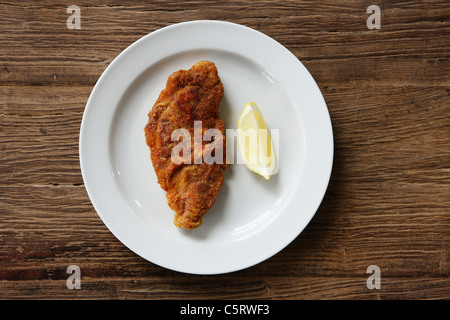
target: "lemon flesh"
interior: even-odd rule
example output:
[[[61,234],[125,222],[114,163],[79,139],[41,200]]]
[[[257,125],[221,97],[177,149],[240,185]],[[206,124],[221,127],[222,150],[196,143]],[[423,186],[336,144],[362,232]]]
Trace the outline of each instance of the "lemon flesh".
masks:
[[[238,130],[237,137],[240,153],[247,168],[269,180],[274,171],[275,165],[275,156],[274,149],[269,130],[261,112],[255,103],[252,102],[245,105],[244,109],[238,121]]]

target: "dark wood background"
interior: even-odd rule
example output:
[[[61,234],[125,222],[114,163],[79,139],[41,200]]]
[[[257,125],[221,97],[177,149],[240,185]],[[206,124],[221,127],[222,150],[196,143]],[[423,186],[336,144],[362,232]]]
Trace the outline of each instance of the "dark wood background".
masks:
[[[450,118],[449,85],[450,6],[446,0],[426,1],[266,1],[86,1],[27,1],[1,0],[0,6],[0,299],[345,299],[450,299],[449,261],[450,191]],[[174,23],[198,19],[215,19],[239,23],[256,29],[274,38],[294,53],[314,76],[326,100],[333,123],[335,143],[335,160],[329,188],[317,214],[301,235],[277,255],[251,268],[229,274],[212,276],[194,276],[163,269],[137,256],[118,241],[104,225],[93,208],[85,190],[79,166],[78,145],[80,125],[86,102],[98,78],[113,59],[131,43],[152,31]],[[81,270],[81,290],[69,290],[66,286],[67,266],[77,264]],[[366,8],[373,3],[381,7],[381,30],[368,30]],[[81,30],[69,30],[66,25],[68,5],[78,5],[81,9]],[[381,268],[381,289],[368,290],[366,268],[375,264]]]

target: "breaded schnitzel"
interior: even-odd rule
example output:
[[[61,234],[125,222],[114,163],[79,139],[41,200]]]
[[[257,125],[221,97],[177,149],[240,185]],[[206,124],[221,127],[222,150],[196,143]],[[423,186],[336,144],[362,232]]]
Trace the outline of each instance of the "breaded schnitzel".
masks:
[[[223,87],[214,63],[207,61],[200,61],[189,70],[180,70],[169,76],[165,88],[160,94],[152,109],[148,114],[149,120],[144,130],[147,145],[150,147],[151,159],[159,184],[167,193],[168,204],[176,213],[173,223],[178,227],[189,229],[194,229],[202,224],[202,217],[214,204],[219,191],[224,181],[224,175],[222,171],[226,169],[224,124],[220,117],[218,108],[224,93]],[[214,152],[222,151],[223,159],[217,163],[207,164],[202,157],[201,164],[196,162],[175,164],[172,158],[172,150],[180,142],[172,140],[172,133],[178,129],[187,129],[191,137],[191,150],[192,160],[194,156],[194,146],[194,121],[200,121],[203,133],[209,129],[218,129],[221,133],[223,149]],[[201,150],[202,156],[208,144],[202,141]]]

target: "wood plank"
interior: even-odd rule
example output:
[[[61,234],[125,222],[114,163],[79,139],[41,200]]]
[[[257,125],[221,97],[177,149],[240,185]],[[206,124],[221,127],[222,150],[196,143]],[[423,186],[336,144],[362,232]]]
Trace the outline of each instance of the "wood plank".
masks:
[[[449,74],[440,74],[439,70],[450,68],[445,30],[450,30],[445,13],[449,11],[444,1],[435,2],[434,6],[426,8],[419,27],[416,14],[425,7],[417,4],[411,8],[403,8],[404,4],[387,5],[383,12],[383,32],[372,32],[365,27],[366,13],[361,4],[343,7],[328,3],[319,7],[291,2],[285,7],[275,8],[268,17],[261,14],[266,11],[264,2],[237,2],[245,10],[246,6],[252,15],[244,21],[237,19],[233,21],[261,30],[287,46],[308,68],[319,82],[356,82],[368,80],[387,85],[416,85],[425,82],[436,84],[449,83]],[[187,14],[179,3],[165,4],[161,11],[162,3],[158,2],[154,6],[133,8],[112,5],[98,6],[87,5],[83,10],[83,28],[75,32],[64,25],[67,15],[61,5],[39,6],[26,6],[25,22],[22,7],[6,3],[0,13],[8,24],[15,26],[8,35],[0,38],[0,44],[4,48],[0,77],[0,85],[66,85],[70,84],[93,85],[110,62],[126,47],[144,35],[163,26],[183,21],[179,16]],[[194,4],[189,5],[190,12],[202,12],[209,9],[210,19],[222,19],[230,12],[217,4],[200,8]],[[171,23],[158,23],[158,18],[167,18]],[[193,15],[191,19],[201,19],[206,17]],[[11,19],[15,17],[22,17],[17,21]],[[22,46],[17,46],[19,40]]]
[[[200,299],[210,299],[214,297],[218,299],[262,299],[305,300],[328,299],[347,299],[352,300],[365,299],[434,299],[449,298],[448,292],[445,288],[449,285],[448,279],[411,278],[382,278],[380,290],[369,290],[366,285],[366,275],[357,278],[303,277],[294,283],[288,278],[267,278],[267,280],[250,280],[246,279],[224,280],[217,281],[213,286],[209,278],[200,278],[194,277],[189,280],[178,281],[146,278],[137,278],[132,281],[119,278],[109,280],[81,279],[81,290],[69,290],[66,286],[66,279],[52,280],[4,282],[3,286],[5,290],[0,293],[0,298],[25,299],[32,296],[36,299],[45,299],[50,296],[56,296],[60,299],[166,299],[174,300],[183,299],[189,300],[193,297]],[[6,296],[5,291],[13,293]]]
[[[289,246],[273,258],[254,267],[248,276],[268,273],[279,276],[356,276],[365,270],[369,265],[376,264],[385,272],[402,277],[432,275],[436,277],[450,274],[446,258],[449,244],[446,240],[450,223],[445,209],[450,198],[443,196],[441,206],[430,208],[422,199],[440,191],[430,188],[429,194],[412,194],[411,199],[417,202],[407,208],[400,200],[395,206],[396,199],[406,195],[396,195],[397,191],[393,186],[393,199],[356,195],[344,196],[335,191],[333,197],[328,195],[315,217],[306,230]],[[108,262],[114,265],[130,265],[130,261],[144,265],[142,259],[134,255],[109,232],[93,210],[83,186],[40,186],[25,185],[21,186],[1,186],[0,200],[2,204],[0,211],[2,231],[0,238],[0,264],[10,270],[3,275],[4,279],[17,277],[16,269],[40,264],[38,275],[45,276],[45,270],[70,261],[92,264],[101,269]],[[126,277],[135,276],[135,267],[131,271],[123,270],[119,276]],[[275,267],[281,263],[286,266],[282,270]],[[104,260],[102,255],[115,254]],[[243,276],[250,271],[242,271]],[[338,212],[345,212],[344,217]],[[99,266],[98,260],[104,261]]]
[[[344,175],[353,179],[373,180],[388,179],[433,179],[438,183],[449,183],[448,176],[442,173],[447,172],[450,160],[450,137],[447,133],[450,125],[445,121],[450,108],[448,101],[448,89],[444,87],[378,87],[344,86],[340,87],[324,87],[323,92],[329,108],[333,124],[336,153],[336,174],[347,171]],[[14,87],[18,95],[13,95],[11,87],[0,87],[0,92],[6,97],[0,104],[0,120],[1,126],[0,147],[2,151],[0,166],[2,173],[0,184],[15,183],[54,184],[69,183],[78,184],[82,183],[79,166],[78,151],[78,140],[82,115],[91,87],[81,87],[78,95],[71,87]],[[355,161],[364,165],[355,166],[351,163]],[[16,97],[21,97],[22,105]]]

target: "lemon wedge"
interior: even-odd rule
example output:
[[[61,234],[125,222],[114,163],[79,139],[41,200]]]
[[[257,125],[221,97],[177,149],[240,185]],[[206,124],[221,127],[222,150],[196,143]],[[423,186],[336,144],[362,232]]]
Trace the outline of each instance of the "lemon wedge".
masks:
[[[241,156],[247,168],[269,180],[275,169],[275,152],[269,130],[261,112],[255,103],[251,101],[251,103],[246,104],[242,113],[238,120],[237,135],[238,144]]]

